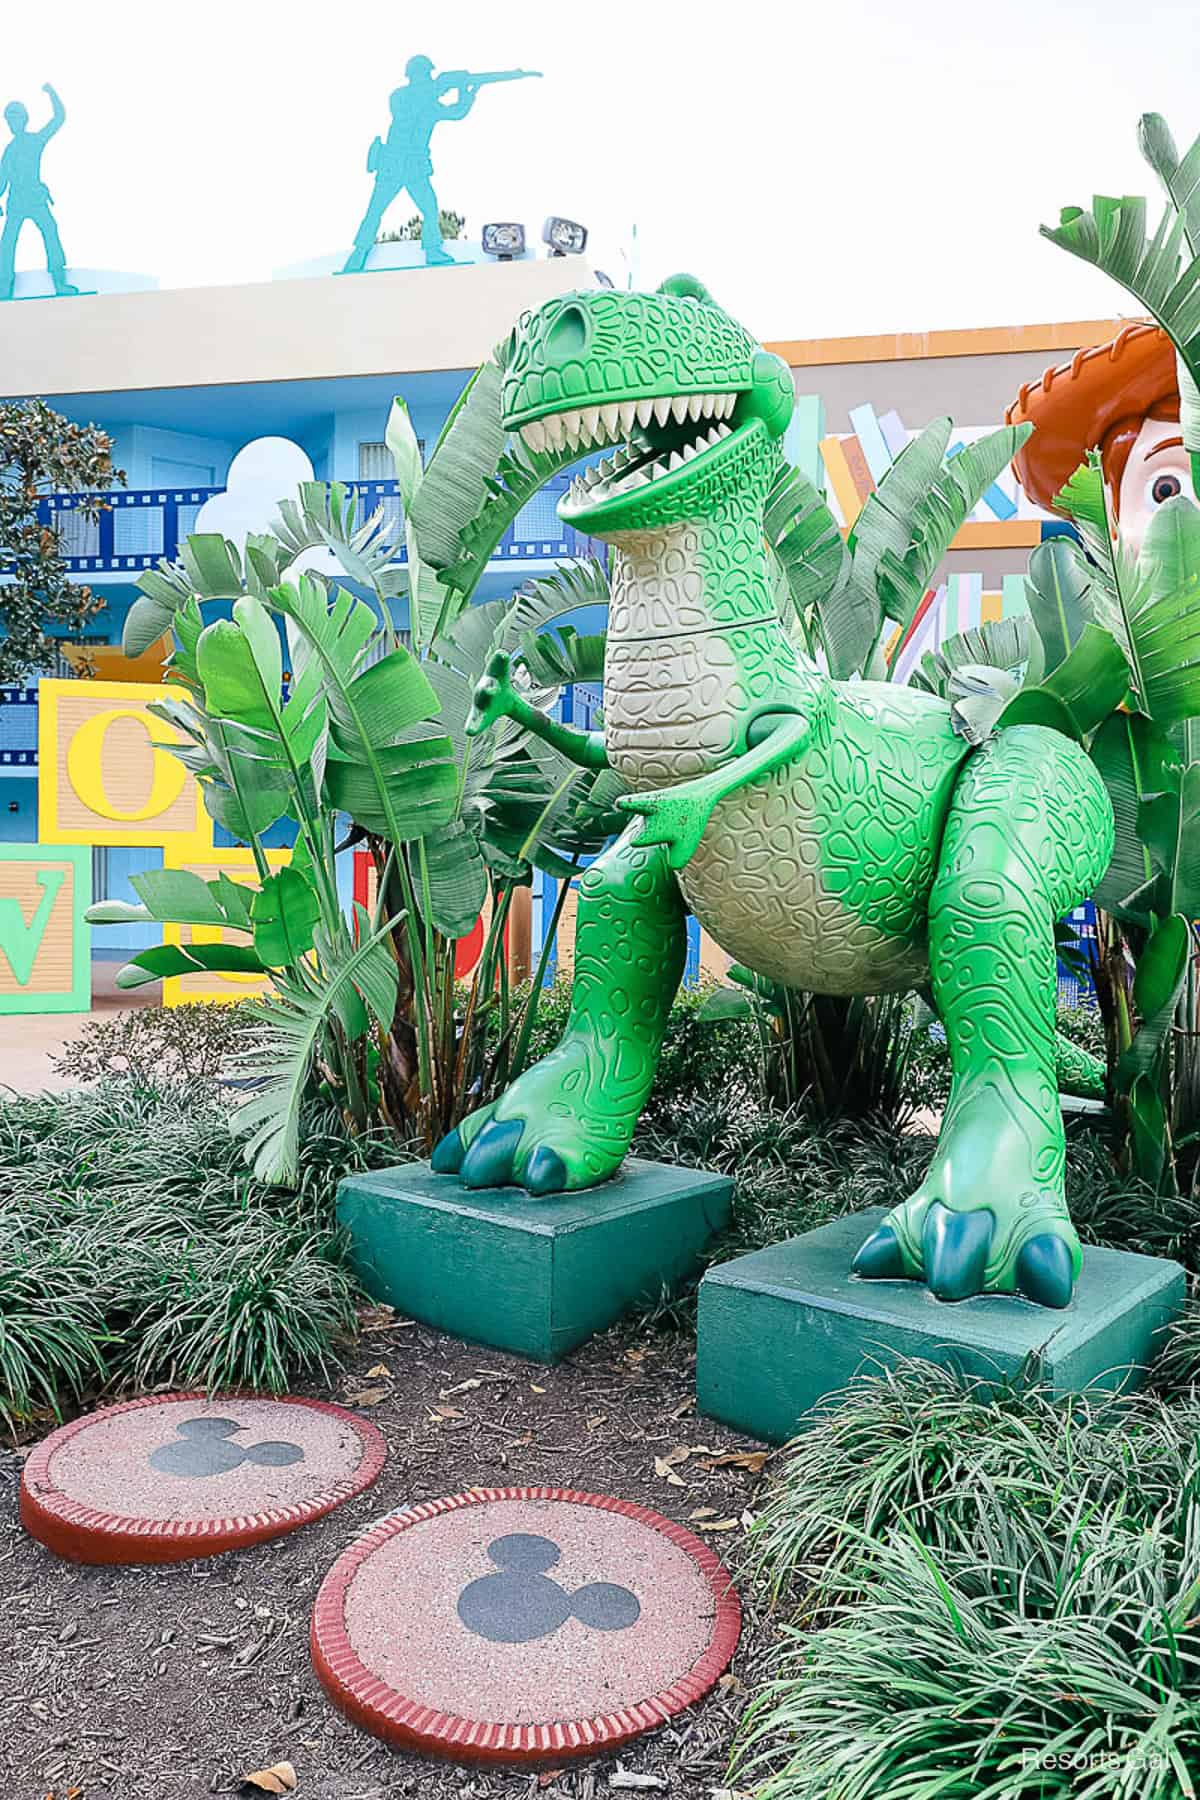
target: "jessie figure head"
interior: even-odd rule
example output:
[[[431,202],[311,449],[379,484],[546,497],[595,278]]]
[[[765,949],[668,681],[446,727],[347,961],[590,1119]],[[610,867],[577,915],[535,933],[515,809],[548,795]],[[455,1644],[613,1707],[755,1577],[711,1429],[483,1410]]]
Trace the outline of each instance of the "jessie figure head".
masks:
[[[1022,487],[1033,503],[1053,512],[1055,497],[1091,448],[1101,451],[1103,472],[1122,541],[1135,556],[1153,512],[1174,494],[1191,493],[1190,465],[1179,430],[1180,400],[1174,348],[1166,334],[1150,322],[1126,325],[1111,341],[1076,353],[1070,362],[1048,369],[1038,382],[1024,386],[1005,416],[1009,425],[1029,421],[1036,427],[1015,458],[1013,468]]]

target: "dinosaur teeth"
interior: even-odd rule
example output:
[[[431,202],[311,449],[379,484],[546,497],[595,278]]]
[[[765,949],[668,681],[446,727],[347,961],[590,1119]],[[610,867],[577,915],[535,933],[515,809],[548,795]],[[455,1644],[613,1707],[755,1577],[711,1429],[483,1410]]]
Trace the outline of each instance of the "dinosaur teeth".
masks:
[[[541,421],[531,421],[520,428],[520,433],[528,448],[535,452],[539,452],[544,448],[546,436],[544,425]]]
[[[636,404],[636,418],[639,425],[644,428],[649,426],[651,419],[654,415],[655,403],[652,399],[643,399]]]
[[[665,427],[672,413],[672,403],[670,398],[666,396],[660,396],[653,401],[653,411],[655,420],[660,427]]]
[[[672,416],[677,423],[682,424],[688,421],[688,397],[680,395],[673,398],[670,404]]]

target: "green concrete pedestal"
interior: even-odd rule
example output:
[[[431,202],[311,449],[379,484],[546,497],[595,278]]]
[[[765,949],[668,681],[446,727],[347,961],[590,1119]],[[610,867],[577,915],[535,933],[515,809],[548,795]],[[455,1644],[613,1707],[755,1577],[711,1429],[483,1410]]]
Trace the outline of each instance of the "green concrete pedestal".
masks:
[[[809,1409],[861,1372],[913,1356],[959,1367],[964,1373],[999,1379],[1018,1377],[1029,1358],[1036,1358],[1040,1379],[1055,1393],[1136,1386],[1185,1299],[1185,1270],[1173,1261],[1085,1246],[1082,1273],[1071,1306],[1059,1313],[999,1295],[952,1303],[938,1302],[922,1285],[900,1281],[863,1281],[849,1275],[853,1254],[885,1216],[877,1207],[710,1269],[700,1285],[698,1325],[697,1386],[699,1410],[759,1439],[781,1443],[795,1434]]]
[[[454,1177],[434,1175],[426,1162],[346,1178],[339,1188],[338,1217],[351,1234],[353,1266],[368,1291],[408,1316],[464,1338],[551,1363],[641,1302],[651,1301],[696,1273],[705,1244],[729,1221],[732,1183],[714,1174],[629,1157],[616,1177],[592,1190],[538,1200],[513,1187],[468,1191]]]

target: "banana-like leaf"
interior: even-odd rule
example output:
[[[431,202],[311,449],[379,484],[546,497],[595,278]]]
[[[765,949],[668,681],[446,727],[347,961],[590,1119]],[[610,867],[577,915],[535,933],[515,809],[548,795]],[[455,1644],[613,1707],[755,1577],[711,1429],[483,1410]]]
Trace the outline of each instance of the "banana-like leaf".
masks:
[[[216,883],[209,883],[189,870],[159,869],[145,871],[131,878],[131,883],[151,918],[162,923],[228,926],[239,922],[230,918],[223,903],[223,896]]]
[[[907,516],[909,544],[902,553],[872,541],[868,563],[883,611],[906,630],[953,538],[987,489],[1006,468],[1033,428],[1025,424],[995,431],[965,447],[945,463],[941,471],[910,508]],[[896,470],[903,462],[907,449],[897,461]],[[905,493],[915,484],[906,483]]]
[[[1200,137],[1180,159],[1172,135],[1161,115],[1149,112],[1139,119],[1138,140],[1142,155],[1158,175],[1167,195],[1183,222],[1185,234],[1193,255],[1200,254]]]
[[[503,535],[519,513],[551,476],[579,460],[583,452],[577,448],[533,452],[523,441],[515,438],[499,459],[493,475],[486,481],[487,495],[474,518],[460,530],[452,560],[443,562],[430,544],[427,552],[443,583],[464,596],[471,595]]]
[[[1163,789],[1166,769],[1176,755],[1168,739],[1144,715],[1119,712],[1103,723],[1091,742],[1090,755],[1105,784],[1114,811],[1116,830],[1113,858],[1094,895],[1097,903],[1118,917],[1134,923],[1148,925],[1151,910],[1164,910],[1147,887],[1155,883],[1156,871],[1152,858],[1139,833],[1140,808],[1148,795]]]
[[[1025,588],[1029,612],[1043,648],[1044,674],[1049,674],[1071,653],[1086,624],[1095,617],[1091,599],[1091,580],[1078,547],[1072,539],[1059,535],[1043,541],[1031,554]]]
[[[385,522],[382,507],[359,524],[356,498],[343,482],[312,482],[300,484],[295,500],[280,501],[273,534],[283,548],[278,566],[284,568],[309,549],[320,547],[330,550],[349,579],[372,588],[386,599],[406,590],[407,575],[400,560],[398,538]]]
[[[956,732],[972,745],[980,745],[991,735],[1005,709],[1020,690],[1020,676],[1009,671],[992,667],[962,663],[950,672],[946,696],[951,702],[951,723]]]
[[[316,927],[321,915],[320,901],[305,877],[297,868],[283,867],[267,876],[253,897],[250,910],[254,948],[261,961],[273,969],[296,964],[314,945]]]
[[[298,1180],[300,1114],[315,1054],[346,996],[356,991],[384,1030],[390,1029],[395,1009],[398,984],[397,966],[386,941],[395,920],[390,920],[376,933],[367,935],[357,948],[320,972],[277,976],[275,992],[253,1004],[253,1013],[264,1030],[240,1062],[240,1070],[258,1084],[232,1117],[234,1130],[248,1138],[246,1157],[262,1181],[287,1186]],[[358,910],[360,930],[367,916]]]
[[[1128,1101],[1131,1121],[1134,1170],[1140,1179],[1157,1188],[1165,1168],[1168,1121],[1158,1086],[1154,1078],[1144,1073],[1138,1073],[1129,1088]]]
[[[501,370],[489,360],[476,371],[441,436],[412,503],[413,523],[423,556],[436,569],[446,569],[459,558],[461,534],[475,521],[489,496],[489,482],[501,459],[507,437],[501,418]]]
[[[328,598],[322,585],[304,576],[297,588],[286,584],[272,591],[272,602],[287,619],[294,664],[303,680],[316,665],[332,726],[325,776],[330,799],[365,829],[399,843],[438,828],[454,815],[459,787],[453,745],[448,737],[427,735],[426,724],[438,713],[439,700],[416,659],[400,648],[372,667],[362,665],[376,630],[373,610],[342,588]],[[399,733],[408,732],[409,742],[396,742]]]
[[[814,611],[818,616],[830,669],[835,676],[855,670],[868,650],[878,624],[871,596],[848,595],[849,556],[837,522],[813,483],[800,469],[785,465],[767,497],[763,529],[785,578],[796,617],[807,633]]]
[[[1022,614],[1010,618],[988,621],[963,633],[953,634],[942,641],[936,650],[923,655],[920,667],[910,675],[910,685],[946,698],[954,671],[964,666],[984,667],[1015,675],[1027,665],[1030,645],[1030,621]]]
[[[1128,660],[1130,682],[1141,709],[1163,726],[1200,714],[1200,509],[1182,494],[1166,502],[1151,518],[1137,564],[1133,565],[1113,531],[1099,454],[1093,451],[1056,498],[1056,504],[1075,521],[1091,555],[1095,576],[1091,592],[1095,618],[1111,631]]]
[[[1194,377],[1200,374],[1200,256],[1194,256],[1186,244],[1186,219],[1169,200],[1152,238],[1146,234],[1146,199],[1136,196],[1113,197],[1096,195],[1090,211],[1073,206],[1062,209],[1058,227],[1041,227],[1042,236],[1114,279],[1132,295],[1168,335]]]
[[[1004,726],[1054,723],[1059,730],[1059,708],[1068,722],[1068,734],[1082,741],[1116,710],[1128,689],[1128,665],[1111,632],[1088,622],[1073,649],[1037,687],[1023,689],[1005,706],[1000,722]]]
[[[1187,920],[1176,912],[1158,921],[1138,959],[1133,988],[1133,1002],[1142,1022],[1117,1066],[1116,1077],[1118,1088],[1127,1090],[1138,1075],[1153,1076],[1164,1051],[1191,954],[1191,929]]]
[[[942,472],[952,430],[950,417],[937,418],[901,451],[876,488],[866,499],[848,539],[853,564],[852,579],[856,588],[875,596],[877,572],[885,553],[902,562],[912,546],[914,525],[921,507],[934,490]]]
[[[1138,811],[1138,833],[1161,873],[1166,894],[1165,906],[1190,918],[1200,917],[1200,763],[1170,764],[1163,770],[1164,790],[1144,796]]]
[[[117,972],[116,985],[125,992],[169,977],[205,973],[266,973],[262,962],[250,946],[216,943],[206,944],[152,946],[139,952]]]
[[[417,864],[421,879],[420,905],[426,880],[428,884],[430,921],[444,937],[455,939],[467,935],[473,928],[487,897],[487,868],[475,834],[461,819],[454,819],[423,839]]]
[[[603,632],[581,636],[569,625],[556,632],[527,633],[521,642],[521,660],[534,686],[539,689],[568,685],[578,682],[600,682],[604,674],[607,634]]]

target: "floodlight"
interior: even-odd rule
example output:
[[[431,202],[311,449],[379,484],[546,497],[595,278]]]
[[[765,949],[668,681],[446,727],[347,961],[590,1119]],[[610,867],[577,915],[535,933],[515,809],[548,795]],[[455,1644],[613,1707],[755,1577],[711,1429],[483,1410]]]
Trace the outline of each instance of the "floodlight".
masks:
[[[588,235],[586,227],[574,221],[551,215],[544,223],[542,237],[549,248],[551,256],[577,255],[584,251]]]
[[[482,247],[485,254],[500,260],[511,260],[524,254],[526,246],[525,226],[521,223],[512,221],[485,223],[482,229]]]

